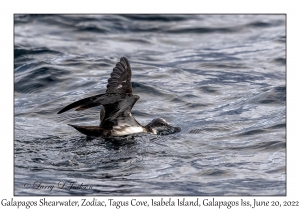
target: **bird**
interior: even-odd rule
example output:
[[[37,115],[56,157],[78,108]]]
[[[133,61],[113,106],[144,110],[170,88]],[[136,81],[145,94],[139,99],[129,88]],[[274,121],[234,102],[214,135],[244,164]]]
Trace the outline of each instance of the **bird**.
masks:
[[[140,97],[138,95],[134,95],[131,82],[132,72],[129,60],[125,57],[121,57],[120,61],[117,62],[108,80],[106,93],[93,96],[76,101],[68,105],[59,111],[57,114],[61,114],[76,107],[75,111],[80,111],[97,106],[101,106],[100,115],[100,124],[97,126],[83,126],[67,124],[86,136],[93,136],[97,137],[110,138],[130,135],[138,133],[149,133],[157,135],[167,135],[182,131],[180,127],[171,126],[167,121],[162,118],[153,119],[151,122],[144,126],[139,123],[133,116],[131,112],[132,108]]]

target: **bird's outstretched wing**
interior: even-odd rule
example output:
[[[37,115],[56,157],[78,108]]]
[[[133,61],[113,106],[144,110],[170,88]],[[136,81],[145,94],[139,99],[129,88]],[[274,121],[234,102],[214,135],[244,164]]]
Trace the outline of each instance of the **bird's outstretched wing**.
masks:
[[[76,111],[80,111],[89,108],[101,105],[101,97],[104,98],[102,97],[106,94],[99,94],[101,95],[97,95],[83,99],[80,100],[70,104],[65,107],[58,112],[57,114],[60,114],[74,108],[77,108]]]
[[[57,114],[60,114],[76,107],[75,111],[79,111],[87,109],[93,107],[103,105],[105,108],[105,116],[104,118],[110,115],[111,109],[117,109],[121,104],[123,105],[126,101],[127,103],[126,105],[130,107],[131,108],[139,97],[137,96],[130,95],[126,94],[99,94],[101,95],[97,95],[83,99],[80,100],[72,103],[68,105],[58,112]],[[100,117],[103,118],[103,116]],[[138,97],[137,99],[135,98]],[[125,100],[124,102],[122,101]]]
[[[120,119],[123,119],[127,121],[131,121],[130,125],[139,125],[131,115],[131,110],[134,105],[139,98],[140,97],[136,95],[126,94],[102,94],[83,99],[75,102],[67,106],[58,112],[58,114],[62,113],[71,109],[76,108],[76,111],[80,111],[94,106],[103,105],[104,109],[100,117],[102,121],[100,126],[108,129],[119,124]]]
[[[101,123],[100,127],[107,128],[111,128],[114,126],[118,125],[124,121],[126,121],[126,126],[139,125],[136,121],[131,114],[131,110],[134,105],[139,98],[140,97],[136,95],[132,95],[131,74],[132,76],[130,64],[127,58],[122,57],[114,68],[110,78],[108,80],[106,94],[101,94],[86,98],[80,100],[68,105],[57,113],[60,114],[74,108],[78,111],[84,110],[93,107],[101,105],[103,106],[100,115]]]
[[[127,58],[123,57],[120,60],[113,69],[113,73],[112,71],[111,76],[108,80],[107,88],[106,93],[115,93],[124,94],[124,93],[128,94],[132,94],[131,76],[132,76],[130,64]]]

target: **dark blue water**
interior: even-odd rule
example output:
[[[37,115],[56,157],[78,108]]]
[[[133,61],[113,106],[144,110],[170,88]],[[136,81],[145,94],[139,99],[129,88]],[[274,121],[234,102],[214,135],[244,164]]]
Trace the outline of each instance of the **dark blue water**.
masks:
[[[286,195],[286,189],[286,32],[285,15],[15,15],[14,20],[15,26],[14,63],[14,110],[15,114],[14,167],[14,195]],[[66,124],[95,125],[99,124],[100,106],[80,112],[70,111],[60,115],[55,114],[63,107],[76,100],[105,92],[107,80],[115,64],[124,55],[130,60],[133,74],[132,81],[134,93],[140,96],[140,100],[135,105],[132,113],[139,122],[145,125],[155,117],[162,117],[172,124],[181,127],[182,132],[168,136],[138,135],[123,144],[115,144],[100,138],[89,139]],[[72,183],[93,186],[92,189],[76,189],[68,190],[57,187],[61,183]],[[44,186],[57,185],[51,190],[38,188],[39,184]]]

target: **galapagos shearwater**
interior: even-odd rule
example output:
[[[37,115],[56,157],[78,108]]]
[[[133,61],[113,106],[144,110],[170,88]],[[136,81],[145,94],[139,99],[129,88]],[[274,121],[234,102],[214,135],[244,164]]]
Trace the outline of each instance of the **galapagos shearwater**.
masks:
[[[101,121],[99,126],[81,126],[68,124],[80,132],[88,136],[98,136],[106,138],[110,138],[119,136],[123,136],[138,133],[150,133],[158,135],[166,135],[182,131],[179,127],[173,127],[168,122],[161,118],[153,119],[150,123],[145,126],[143,126],[133,117],[131,112],[132,108],[139,98],[139,95],[132,95],[131,75],[132,77],[131,67],[128,58],[122,57],[113,69],[107,85],[106,93],[97,95],[80,100],[70,104],[57,113],[60,114],[76,107],[75,111],[79,111],[98,106],[102,106],[100,113],[100,119]]]

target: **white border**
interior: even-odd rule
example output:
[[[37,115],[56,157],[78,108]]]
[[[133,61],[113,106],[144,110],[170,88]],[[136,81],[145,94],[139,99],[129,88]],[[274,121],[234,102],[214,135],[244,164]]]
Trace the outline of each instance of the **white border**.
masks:
[[[0,198],[8,198],[13,198],[13,93],[13,13],[286,13],[287,15],[287,128],[287,158],[288,162],[287,173],[287,197],[257,197],[258,200],[299,200],[298,192],[300,187],[299,152],[300,151],[299,144],[300,140],[297,132],[299,125],[296,120],[299,115],[299,93],[300,89],[299,85],[299,42],[300,38],[299,27],[299,22],[300,18],[298,6],[295,1],[266,1],[262,0],[240,1],[241,0],[229,1],[214,0],[208,1],[161,1],[156,0],[146,1],[101,1],[97,0],[73,1],[61,1],[56,0],[48,1],[27,0],[9,1],[5,0],[0,2],[1,14],[0,18],[1,26],[1,37],[0,41],[1,45],[1,59],[0,78],[2,102],[1,128],[2,134],[0,151],[1,157],[1,171]],[[18,200],[38,200],[42,197],[14,197]],[[238,200],[241,198],[235,197],[218,197],[219,200]],[[52,200],[65,200],[70,197],[47,197]],[[72,197],[77,201],[80,197]],[[124,196],[119,199],[126,199]],[[244,199],[254,199],[254,197]]]

